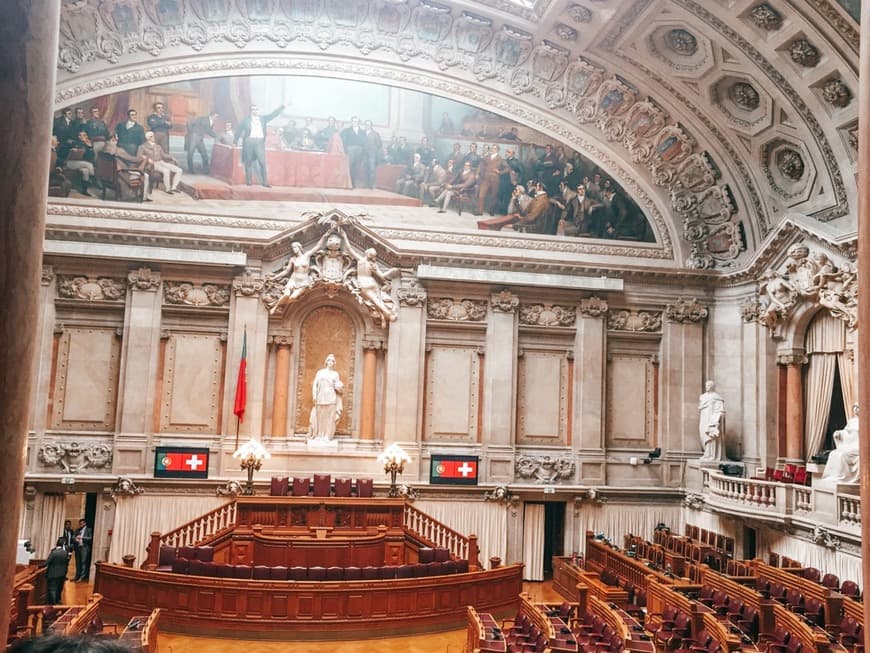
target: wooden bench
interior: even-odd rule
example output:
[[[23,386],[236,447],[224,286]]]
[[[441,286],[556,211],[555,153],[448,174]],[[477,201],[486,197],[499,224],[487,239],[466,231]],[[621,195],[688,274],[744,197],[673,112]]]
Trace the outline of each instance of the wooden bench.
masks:
[[[779,583],[790,589],[796,589],[802,593],[805,599],[811,598],[819,600],[824,606],[827,623],[835,627],[839,624],[843,610],[844,601],[849,600],[841,594],[811,580],[804,578],[801,574],[802,568],[791,568],[787,569],[771,566],[758,559],[748,562],[754,576],[770,581]]]

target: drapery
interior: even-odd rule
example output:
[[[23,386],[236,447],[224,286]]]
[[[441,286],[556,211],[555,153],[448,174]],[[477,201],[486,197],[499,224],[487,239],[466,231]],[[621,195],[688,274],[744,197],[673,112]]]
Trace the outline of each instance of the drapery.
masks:
[[[590,531],[603,534],[621,546],[624,535],[631,533],[651,540],[657,524],[664,523],[675,533],[683,533],[684,523],[682,507],[678,505],[668,506],[649,504],[618,504],[611,502],[601,504],[584,501],[576,521],[580,536],[581,547],[585,556],[585,532]]]
[[[146,549],[152,532],[167,533],[226,503],[226,498],[204,495],[200,496],[156,495],[147,494],[138,496],[119,496],[117,499],[112,539],[108,558],[108,562],[121,563],[123,555],[130,554],[136,555],[136,564],[140,565],[145,561]]]
[[[42,498],[42,509],[35,513],[31,533],[23,533],[21,537],[30,539],[35,549],[34,557],[45,559],[56,543],[57,538],[61,536],[65,519],[65,494],[45,494]]]
[[[524,566],[523,579],[530,581],[543,581],[545,525],[545,505],[541,503],[527,503],[524,507],[523,532],[523,560]]]
[[[806,460],[819,453],[824,444],[825,436],[830,410],[832,392],[836,370],[837,355],[828,353],[815,353],[809,357],[806,376],[805,393],[806,416],[805,420]]]
[[[829,573],[837,574],[841,582],[845,580],[853,580],[862,586],[862,560],[860,555],[854,555],[842,550],[837,551],[819,546],[809,542],[769,529],[763,528],[758,530],[757,541],[758,557],[767,560],[768,552],[774,552],[801,562],[804,567],[816,567],[822,574]]]
[[[488,568],[490,558],[497,555],[505,564],[515,562],[506,560],[507,507],[498,502],[477,502],[442,500],[431,500],[417,499],[413,505],[417,509],[465,536],[477,534],[481,565]]]
[[[853,415],[853,406],[858,403],[857,387],[854,360],[845,352],[841,352],[837,354],[837,362],[839,369],[841,386],[845,412],[847,419]]]

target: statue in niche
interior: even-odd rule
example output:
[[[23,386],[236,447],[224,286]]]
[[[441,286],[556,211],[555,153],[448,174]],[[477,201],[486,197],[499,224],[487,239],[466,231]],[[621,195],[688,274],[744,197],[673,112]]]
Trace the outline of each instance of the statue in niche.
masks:
[[[292,255],[283,269],[278,273],[267,278],[271,280],[287,279],[281,296],[269,311],[272,316],[286,305],[296,301],[310,288],[314,285],[316,278],[311,269],[311,256],[322,247],[330,232],[327,232],[310,251],[305,252],[298,241],[291,244]]]
[[[334,437],[336,426],[341,416],[343,408],[342,398],[343,386],[338,373],[334,368],[336,361],[334,354],[329,354],[324,362],[326,366],[317,372],[313,381],[312,390],[314,405],[311,410],[310,419],[309,437],[319,440],[329,440]]]
[[[859,432],[858,409],[857,403],[853,408],[853,415],[842,429],[833,432],[833,438],[836,448],[830,452],[823,474],[818,484],[832,486],[842,483],[859,483]]]
[[[722,435],[724,431],[724,419],[725,411],[724,400],[721,395],[714,391],[714,381],[708,380],[705,384],[705,392],[700,395],[698,408],[699,412],[699,432],[702,445],[704,450],[700,461],[715,462],[722,460]]]

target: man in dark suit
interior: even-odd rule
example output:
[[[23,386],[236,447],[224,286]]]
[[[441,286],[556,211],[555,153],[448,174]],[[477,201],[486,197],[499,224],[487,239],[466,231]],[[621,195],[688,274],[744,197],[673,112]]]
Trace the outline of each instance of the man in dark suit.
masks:
[[[364,129],[361,127],[359,118],[356,116],[351,117],[351,125],[341,131],[341,137],[344,149],[348,159],[348,164],[351,175],[353,188],[364,187],[368,181],[365,169],[365,158],[366,136]]]
[[[168,154],[170,150],[169,134],[172,127],[170,117],[166,115],[164,102],[158,102],[153,103],[153,112],[147,116],[146,122],[150,131],[154,132],[155,138],[155,142]]]
[[[45,562],[46,572],[47,600],[50,605],[60,604],[61,600],[63,585],[66,579],[69,555],[64,546],[64,538],[62,537],[57,540],[56,545],[49,554]]]
[[[58,142],[58,146],[57,150],[59,158],[66,159],[68,152],[77,136],[74,126],[73,110],[70,107],[62,110],[61,115],[54,119],[52,134],[57,137]]]
[[[242,161],[244,165],[247,185],[251,185],[253,164],[257,161],[260,171],[261,182],[264,187],[272,187],[268,182],[266,160],[266,150],[265,146],[268,123],[279,115],[285,109],[283,104],[272,112],[260,117],[258,106],[252,103],[248,116],[242,120],[234,137],[234,145],[242,139]]]
[[[139,146],[145,142],[145,131],[142,125],[136,122],[137,112],[135,109],[129,109],[127,113],[127,120],[116,125],[115,132],[118,138],[118,145],[132,155],[136,156]]]
[[[204,116],[195,118],[188,123],[185,141],[185,147],[187,154],[187,168],[189,173],[194,173],[194,153],[198,152],[201,158],[203,166],[203,172],[208,174],[209,168],[209,161],[208,152],[204,143],[205,136],[209,136],[213,138],[217,139],[217,135],[214,129],[218,115],[216,112],[211,112],[208,116]]]
[[[78,528],[75,535],[76,548],[74,552],[75,556],[77,573],[74,582],[87,582],[89,575],[92,542],[93,540],[93,531],[87,524],[86,519],[80,519]]]

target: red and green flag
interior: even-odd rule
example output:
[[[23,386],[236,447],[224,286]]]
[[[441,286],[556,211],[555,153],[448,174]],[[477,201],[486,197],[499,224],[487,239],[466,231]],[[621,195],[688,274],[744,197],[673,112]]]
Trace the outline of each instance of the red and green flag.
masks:
[[[243,338],[243,344],[238,374],[233,412],[238,417],[239,421],[243,421],[244,415],[246,408],[247,393],[246,372],[246,359],[247,335],[245,330]]]

